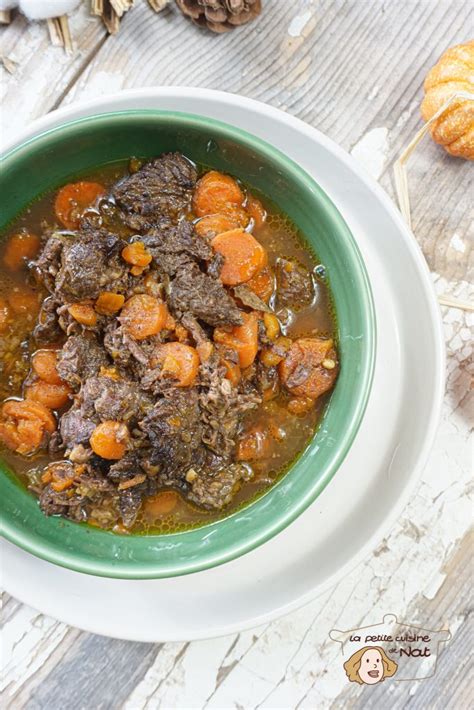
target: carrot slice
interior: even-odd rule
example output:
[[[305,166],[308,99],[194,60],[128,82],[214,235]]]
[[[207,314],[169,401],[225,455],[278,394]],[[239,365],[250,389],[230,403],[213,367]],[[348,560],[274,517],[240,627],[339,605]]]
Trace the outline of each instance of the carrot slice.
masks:
[[[32,368],[36,375],[42,380],[47,383],[55,385],[59,385],[64,384],[57,371],[57,350],[39,350],[32,356]]]
[[[15,272],[25,266],[26,261],[35,257],[40,247],[41,241],[37,235],[31,232],[24,230],[11,236],[6,246],[3,257],[3,261],[7,268]]]
[[[166,326],[169,314],[166,304],[160,301],[156,298],[147,294],[138,294],[130,298],[124,305],[121,311],[120,320],[124,328],[131,336],[137,340],[141,340],[158,333]]]
[[[44,442],[45,433],[53,433],[56,428],[56,422],[50,410],[40,403],[30,400],[9,400],[3,404],[0,419],[0,440],[9,448],[21,454],[26,455],[34,453]]]
[[[233,210],[235,206],[241,206],[244,200],[244,194],[235,179],[222,173],[215,171],[208,171],[198,182],[193,199],[193,210],[198,217],[213,214],[225,214],[229,211]]]
[[[83,325],[87,327],[94,327],[97,322],[97,315],[93,307],[90,303],[79,303],[70,305],[68,308],[68,313],[78,322]]]
[[[177,387],[185,387],[193,385],[197,377],[199,368],[200,361],[198,353],[195,348],[185,344],[177,342],[170,342],[159,345],[156,349],[150,362],[151,366],[154,367],[161,364],[161,372],[163,376],[169,376],[176,380]]]
[[[331,339],[313,338],[301,338],[293,342],[286,356],[279,365],[279,372],[282,382],[293,397],[310,399],[315,400],[333,387],[338,373],[338,366],[337,355]]]
[[[234,326],[230,331],[219,327],[214,329],[214,340],[234,350],[238,354],[240,368],[244,369],[250,366],[254,361],[258,351],[258,316],[253,312],[248,314],[243,312],[241,313],[244,323],[240,326]]]
[[[76,469],[72,464],[66,468],[64,465],[54,466],[54,464],[42,475],[42,482],[47,483],[51,483],[51,488],[57,492],[61,492],[71,487],[73,484],[76,477]]]
[[[107,420],[96,426],[90,437],[90,444],[93,451],[99,456],[105,459],[110,460],[121,459],[126,451],[129,438],[129,434],[127,426],[121,422],[112,420]]]
[[[243,208],[236,207],[228,210],[225,214],[213,214],[204,216],[197,221],[194,226],[197,233],[200,237],[211,238],[226,231],[241,227],[245,227],[248,223],[249,219],[248,215]]]
[[[79,225],[83,212],[94,204],[98,198],[105,194],[105,188],[100,184],[95,182],[82,181],[68,184],[61,188],[57,194],[54,207],[57,219],[68,229],[76,229]]]
[[[267,217],[267,213],[261,202],[256,198],[249,194],[247,201],[246,209],[251,218],[254,220],[255,227],[257,228],[261,227],[264,223]]]
[[[267,254],[262,245],[250,234],[241,229],[235,229],[218,235],[212,239],[211,244],[215,250],[224,257],[224,262],[220,276],[222,284],[234,286],[248,281],[267,264]]]
[[[278,319],[275,314],[269,313],[264,313],[263,318],[267,336],[269,340],[275,340],[280,334],[280,324]]]
[[[99,314],[106,315],[113,315],[121,309],[124,303],[125,299],[123,295],[112,292],[105,291],[100,293],[95,303],[95,309]]]
[[[177,326],[177,324],[175,320],[169,311],[168,310],[167,317],[165,324],[165,328],[168,330],[175,330]],[[178,339],[179,341],[179,336]]]
[[[176,338],[177,338],[179,342],[187,343],[189,340],[189,333],[187,329],[179,323],[176,323],[174,330]]]
[[[68,385],[64,383],[60,384],[52,384],[41,380],[30,385],[26,388],[25,397],[28,400],[33,400],[42,404],[49,409],[58,409],[66,405],[70,400],[71,390]]]
[[[5,402],[2,409],[3,414],[7,416],[15,417],[19,419],[39,419],[48,433],[53,433],[56,428],[56,423],[54,417],[47,407],[37,402],[24,400],[10,400]]]
[[[134,266],[145,267],[149,265],[152,260],[152,255],[147,251],[144,242],[138,241],[126,246],[121,253],[123,259],[128,263]]]
[[[162,491],[148,498],[144,504],[144,511],[146,516],[152,520],[156,518],[169,513],[175,509],[179,501],[180,496],[177,492],[173,490]]]

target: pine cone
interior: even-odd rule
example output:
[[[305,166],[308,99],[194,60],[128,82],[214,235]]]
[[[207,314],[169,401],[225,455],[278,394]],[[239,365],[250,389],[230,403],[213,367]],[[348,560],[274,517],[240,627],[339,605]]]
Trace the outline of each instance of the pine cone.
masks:
[[[261,13],[261,0],[176,0],[178,6],[182,13],[192,19],[194,23],[202,27],[206,27],[211,30],[217,33],[227,32],[235,27],[246,23],[256,18]]]

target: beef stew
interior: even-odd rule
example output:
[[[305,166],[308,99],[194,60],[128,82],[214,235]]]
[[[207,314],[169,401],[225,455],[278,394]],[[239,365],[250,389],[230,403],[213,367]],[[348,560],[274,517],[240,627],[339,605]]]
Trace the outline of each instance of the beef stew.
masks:
[[[1,395],[0,437],[4,459],[38,497],[42,511],[121,532],[164,532],[185,529],[220,518],[262,493],[280,477],[312,437],[339,371],[334,320],[324,270],[290,221],[262,196],[257,197],[231,176],[199,168],[181,154],[167,154],[153,160],[105,168],[36,201],[9,227],[2,250],[0,303]]]

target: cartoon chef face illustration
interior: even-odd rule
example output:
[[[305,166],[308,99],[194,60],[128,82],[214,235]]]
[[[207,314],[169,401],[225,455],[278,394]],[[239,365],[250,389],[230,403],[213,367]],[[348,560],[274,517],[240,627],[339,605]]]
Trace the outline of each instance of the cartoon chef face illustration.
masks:
[[[396,673],[398,666],[395,662],[388,658],[384,651],[381,647],[364,647],[352,655],[344,665],[347,676],[350,681],[364,684],[373,685],[384,680],[387,677],[391,677]]]

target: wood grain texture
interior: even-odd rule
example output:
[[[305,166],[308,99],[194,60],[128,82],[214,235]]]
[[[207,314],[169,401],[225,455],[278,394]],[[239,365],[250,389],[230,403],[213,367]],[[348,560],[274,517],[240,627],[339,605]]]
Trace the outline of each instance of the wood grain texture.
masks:
[[[6,596],[3,617],[4,648],[8,648],[3,689],[4,706],[19,709],[124,708],[128,710],[163,708],[369,708],[460,709],[470,706],[468,678],[472,560],[472,541],[468,536],[472,507],[468,494],[472,467],[471,434],[473,399],[472,316],[446,307],[443,311],[448,360],[448,378],[443,417],[435,446],[417,491],[386,538],[364,562],[334,588],[294,614],[257,629],[211,641],[168,644],[134,644],[86,634],[41,615]],[[392,165],[420,124],[419,109],[424,74],[448,46],[466,40],[473,21],[471,4],[462,0],[320,0],[266,0],[264,12],[256,23],[221,37],[203,33],[170,8],[156,16],[143,1],[124,18],[119,36],[106,38],[100,26],[78,10],[70,24],[79,48],[72,60],[49,46],[43,27],[28,27],[19,19],[3,31],[1,53],[18,63],[14,75],[3,74],[3,128],[13,131],[58,105],[127,88],[158,85],[186,85],[224,89],[268,102],[307,121],[341,144],[393,195]],[[431,268],[436,291],[467,300],[472,297],[472,218],[469,193],[472,189],[472,164],[449,157],[427,138],[408,164],[414,231]],[[450,627],[453,638],[442,653],[436,677],[428,681],[363,688],[348,683],[333,670],[340,662],[336,645],[327,637],[330,629],[377,623],[386,612],[396,613],[400,619],[432,628]]]

